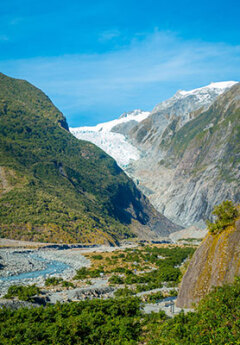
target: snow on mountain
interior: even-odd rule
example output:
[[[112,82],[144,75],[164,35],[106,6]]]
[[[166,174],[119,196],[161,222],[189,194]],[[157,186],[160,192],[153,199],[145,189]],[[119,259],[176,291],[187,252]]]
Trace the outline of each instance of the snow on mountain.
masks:
[[[137,123],[142,121],[149,116],[150,112],[144,111],[138,109],[136,110],[122,114],[119,118],[111,121],[99,124],[95,126],[82,127],[74,128],[70,128],[70,132],[79,139],[89,141],[93,143],[101,148],[107,153],[114,158],[121,167],[125,167],[129,164],[131,160],[136,160],[140,158],[140,151],[135,147],[128,142],[127,141],[124,135],[117,133],[111,131],[115,126],[132,121],[134,121]]]
[[[206,93],[210,91],[208,90],[213,90],[220,95],[222,93],[227,89],[231,87],[238,82],[232,81],[227,81],[225,82],[217,82],[215,83],[213,82],[208,85],[204,87],[195,89],[188,91],[181,90],[178,92],[183,95],[196,94],[204,92]]]
[[[189,116],[191,113],[199,109],[206,110],[216,99],[220,95],[232,87],[232,86],[238,82],[232,81],[228,81],[226,82],[222,82],[212,83],[206,86],[188,91],[181,90],[177,91],[175,95],[169,99],[158,104],[154,108],[151,114],[159,113],[158,115],[165,118],[167,114],[167,119],[161,119],[162,125],[165,128],[165,122],[171,122],[172,117],[177,117],[181,118],[181,125],[183,125],[191,119]]]
[[[194,111],[202,106],[205,108],[207,107],[220,95],[237,83],[238,82],[232,81],[228,81],[226,82],[222,82],[212,83],[206,86],[188,91],[181,90],[177,91],[175,95],[169,99],[158,104],[153,109],[152,113],[160,112],[166,109],[172,110],[176,113],[176,105],[178,108],[177,116],[186,115],[189,107],[189,111]],[[179,108],[179,103],[181,105]]]
[[[179,90],[173,97],[156,105],[151,113],[137,109],[123,114],[117,119],[89,127],[70,128],[71,133],[79,139],[89,141],[98,146],[115,159],[120,166],[124,168],[132,161],[136,161],[141,157],[141,153],[137,144],[134,146],[128,141],[125,135],[134,127],[137,134],[141,130],[141,138],[143,131],[149,139],[154,136],[160,140],[162,134],[175,117],[180,117],[179,127],[183,125],[191,119],[190,114],[195,111],[201,109],[202,111],[207,109],[216,99],[220,95],[234,85],[237,82],[231,81],[222,82],[212,83],[203,87],[188,91]],[[143,120],[148,119],[152,124],[152,130]],[[147,126],[147,130],[142,131],[141,129]]]

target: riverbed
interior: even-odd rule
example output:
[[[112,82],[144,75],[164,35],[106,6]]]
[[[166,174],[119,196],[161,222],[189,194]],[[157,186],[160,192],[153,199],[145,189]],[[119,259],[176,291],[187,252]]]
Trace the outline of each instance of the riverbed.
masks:
[[[76,270],[82,267],[90,266],[90,262],[86,257],[82,255],[80,250],[75,250],[71,249],[67,250],[36,250],[14,249],[0,249],[0,264],[4,266],[0,273],[0,296],[3,296],[7,291],[8,287],[14,284],[28,285],[29,284],[36,284],[41,287],[44,286],[44,282],[47,277],[52,276],[62,277],[64,279],[71,279],[75,274]]]

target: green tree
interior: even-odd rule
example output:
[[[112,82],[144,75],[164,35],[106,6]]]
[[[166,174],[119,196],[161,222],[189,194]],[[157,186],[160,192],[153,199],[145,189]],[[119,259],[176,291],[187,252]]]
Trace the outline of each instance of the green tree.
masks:
[[[209,221],[207,221],[207,225],[209,232],[214,234],[222,232],[226,227],[233,225],[235,221],[239,215],[239,212],[237,208],[233,203],[232,201],[226,200],[227,201],[223,201],[220,205],[215,206],[212,214],[217,217],[216,218],[214,222],[212,223]]]

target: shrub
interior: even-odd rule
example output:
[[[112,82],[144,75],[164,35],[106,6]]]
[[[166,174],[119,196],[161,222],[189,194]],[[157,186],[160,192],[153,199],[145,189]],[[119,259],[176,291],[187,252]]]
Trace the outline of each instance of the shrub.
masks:
[[[122,284],[124,283],[123,279],[119,276],[117,275],[113,275],[113,276],[108,279],[110,280],[108,280],[110,284]]]
[[[232,201],[226,200],[227,201],[223,201],[220,205],[214,207],[212,214],[217,217],[216,218],[214,222],[212,223],[209,221],[207,221],[207,226],[210,233],[216,234],[221,232],[227,227],[233,225],[236,219],[239,215],[239,211],[238,211],[237,207],[235,207]]]
[[[94,255],[91,257],[95,260],[102,260],[103,258],[103,256],[101,255]]]
[[[114,295],[116,296],[114,297],[127,297],[131,296],[135,294],[134,291],[126,287],[119,289],[115,291]]]
[[[20,300],[25,301],[33,301],[32,297],[39,294],[40,293],[40,289],[34,285],[28,286],[23,286],[13,285],[8,288],[8,291],[4,298],[9,299],[16,297]]]
[[[45,286],[55,286],[60,284],[63,280],[62,278],[52,277],[50,277],[46,279],[45,282]]]

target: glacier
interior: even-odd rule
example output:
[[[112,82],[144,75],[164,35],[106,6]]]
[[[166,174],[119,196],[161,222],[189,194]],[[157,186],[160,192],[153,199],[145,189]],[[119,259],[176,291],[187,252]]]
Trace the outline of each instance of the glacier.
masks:
[[[142,121],[147,118],[150,114],[150,112],[137,109],[130,112],[124,113],[117,119],[103,123],[93,126],[73,128],[69,128],[70,132],[79,139],[89,141],[93,143],[102,149],[116,160],[119,166],[123,168],[127,166],[132,160],[137,160],[141,157],[141,152],[137,148],[127,141],[124,135],[119,133],[113,132],[112,130],[115,126],[132,121],[134,121],[137,123]]]

